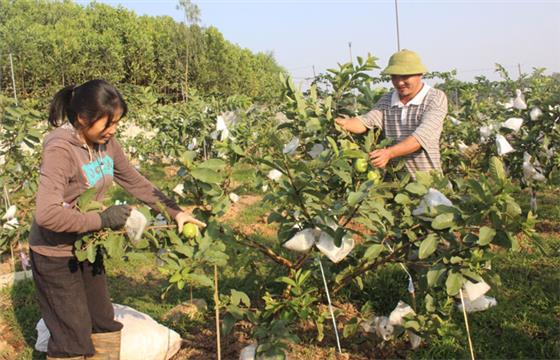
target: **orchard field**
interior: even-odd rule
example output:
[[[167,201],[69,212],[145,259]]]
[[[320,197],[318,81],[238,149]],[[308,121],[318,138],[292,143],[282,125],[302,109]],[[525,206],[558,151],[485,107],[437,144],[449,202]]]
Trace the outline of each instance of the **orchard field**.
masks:
[[[256,343],[256,354],[264,359],[470,358],[469,336],[476,358],[560,358],[560,102],[560,78],[537,68],[514,79],[499,65],[495,66],[501,80],[492,81],[480,76],[470,83],[457,80],[454,73],[431,73],[426,76],[448,95],[449,109],[441,139],[443,174],[419,173],[414,180],[405,172],[403,161],[392,161],[385,170],[359,165],[370,151],[391,144],[377,130],[358,137],[335,127],[334,118],[366,113],[389,88],[388,79],[373,76],[377,60],[369,54],[317,76],[310,88],[303,91],[277,66],[270,66],[275,79],[254,86],[256,90],[211,87],[195,75],[192,88],[139,81],[125,76],[113,79],[128,102],[129,114],[121,121],[117,136],[136,168],[168,195],[209,226],[194,234],[178,233],[171,220],[140,204],[115,185],[103,204],[94,202],[87,191],[79,200],[79,211],[95,211],[120,201],[135,205],[150,221],[140,241],[132,242],[123,231],[88,234],[75,243],[78,259],[92,261],[99,251],[105,258],[113,301],[140,310],[181,334],[183,347],[173,359],[210,359],[217,353],[218,324],[222,359],[237,359],[243,347]],[[41,157],[41,140],[49,130],[45,121],[50,95],[42,82],[53,85],[46,71],[27,93],[19,91],[17,104],[10,87],[0,94],[0,185],[2,192],[0,247],[3,273],[21,270],[27,266],[25,256]],[[35,325],[40,317],[31,280],[26,280],[0,290],[0,356],[9,359],[41,359],[45,356],[33,349],[36,339]],[[469,286],[487,283],[490,287],[481,312],[463,312],[459,306],[469,295]],[[277,96],[264,96],[264,89],[272,82]],[[63,81],[81,81],[87,74],[74,74]],[[21,79],[33,80],[33,73],[23,73]]]

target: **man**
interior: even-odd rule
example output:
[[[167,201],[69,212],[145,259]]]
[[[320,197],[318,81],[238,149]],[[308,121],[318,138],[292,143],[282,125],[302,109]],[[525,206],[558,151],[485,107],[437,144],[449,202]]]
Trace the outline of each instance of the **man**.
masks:
[[[383,96],[377,103],[371,111],[364,115],[352,118],[336,118],[336,123],[349,132],[360,134],[374,127],[379,127],[384,131],[385,137],[396,141],[395,145],[373,151],[369,154],[370,161],[374,167],[384,168],[390,160],[401,157],[405,159],[407,169],[414,178],[417,171],[441,170],[439,142],[444,119],[447,113],[447,99],[445,93],[422,82],[422,75],[428,71],[416,53],[409,50],[402,50],[392,55],[387,66],[381,73],[390,75],[394,90]]]

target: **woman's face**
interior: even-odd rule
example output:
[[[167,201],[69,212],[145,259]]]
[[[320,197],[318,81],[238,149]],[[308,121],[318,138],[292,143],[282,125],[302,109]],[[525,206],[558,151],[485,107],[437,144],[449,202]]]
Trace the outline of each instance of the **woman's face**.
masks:
[[[99,144],[104,144],[108,142],[111,137],[115,134],[117,129],[117,125],[121,118],[122,114],[122,110],[118,109],[115,113],[113,117],[113,121],[108,125],[107,123],[109,119],[108,115],[101,118],[89,127],[83,125],[88,123],[78,116],[78,120],[82,126],[81,133],[84,139],[88,145]]]

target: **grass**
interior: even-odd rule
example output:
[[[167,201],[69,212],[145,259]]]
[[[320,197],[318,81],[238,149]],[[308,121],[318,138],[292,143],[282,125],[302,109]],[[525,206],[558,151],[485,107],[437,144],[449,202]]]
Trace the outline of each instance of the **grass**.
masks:
[[[557,231],[542,234],[548,249],[547,255],[537,252],[499,252],[493,262],[493,269],[501,276],[501,284],[493,287],[489,294],[497,299],[498,305],[483,312],[469,314],[469,321],[476,357],[482,359],[560,359],[560,235]],[[165,319],[165,314],[176,305],[188,299],[188,290],[171,290],[163,301],[159,295],[166,284],[165,278],[156,271],[154,255],[149,254],[145,256],[130,256],[129,260],[112,259],[107,262],[110,291],[113,302],[130,306],[151,316],[158,321],[171,327],[185,337],[212,322],[210,311],[205,319],[186,320],[172,323]],[[0,292],[0,339],[8,342],[15,350],[7,359],[43,359],[44,355],[35,352],[33,348],[36,338],[35,326],[40,317],[36,303],[33,282],[25,281]],[[272,282],[276,277],[284,275],[278,266],[255,251],[247,251],[242,244],[228,244],[230,264],[220,275],[220,291],[226,295],[233,288],[247,292],[257,303],[266,290],[274,289],[276,285]],[[396,356],[412,359],[470,359],[462,312],[454,311],[453,321],[438,330],[439,336],[431,338],[428,343],[415,352],[405,351],[387,352]],[[410,301],[406,291],[407,277],[398,266],[389,266],[379,271],[368,274],[364,280],[365,286],[362,299],[371,300],[379,314],[388,314],[399,300]],[[560,216],[557,204],[558,191],[551,190],[539,196],[539,219],[558,226]],[[243,225],[251,225],[265,217],[270,208],[259,202],[242,210],[231,220]],[[197,298],[204,298],[212,308],[212,297],[209,289],[195,289],[193,295]],[[253,239],[269,244],[275,240],[270,237],[256,234]],[[519,198],[523,208],[528,209],[529,197],[524,191]],[[344,345],[344,338],[342,347],[359,349],[361,345],[355,344]],[[261,284],[271,284],[269,289],[264,288]],[[328,343],[329,350],[335,345]]]

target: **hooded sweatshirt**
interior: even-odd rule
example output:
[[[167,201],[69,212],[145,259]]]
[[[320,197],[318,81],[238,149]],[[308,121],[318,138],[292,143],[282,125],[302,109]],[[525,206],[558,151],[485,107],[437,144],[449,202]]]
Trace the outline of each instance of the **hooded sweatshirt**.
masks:
[[[105,144],[96,144],[91,148],[81,141],[76,130],[70,123],[66,124],[52,131],[44,140],[39,185],[36,200],[36,210],[30,233],[29,247],[35,252],[45,256],[68,257],[73,256],[73,245],[80,234],[101,230],[101,219],[98,212],[81,213],[76,207],[79,196],[91,187],[96,187],[95,200],[102,201],[104,195],[114,180],[129,193],[156,210],[158,202],[164,205],[169,215],[174,218],[181,210],[177,205],[166,197],[133,167],[129,162],[120,145],[113,137]]]

